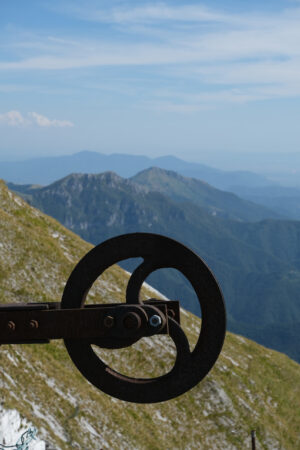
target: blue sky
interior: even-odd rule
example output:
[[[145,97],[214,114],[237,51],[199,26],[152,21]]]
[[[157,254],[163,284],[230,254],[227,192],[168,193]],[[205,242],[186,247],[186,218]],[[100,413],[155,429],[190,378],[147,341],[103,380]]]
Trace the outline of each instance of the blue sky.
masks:
[[[300,2],[291,0],[257,1],[164,1],[69,1],[1,0],[0,5],[0,160],[72,153],[85,149],[106,153],[119,152],[157,156],[169,154],[195,161],[207,161],[211,155],[221,154],[223,159],[232,154],[299,152],[300,132],[299,120],[300,102]]]

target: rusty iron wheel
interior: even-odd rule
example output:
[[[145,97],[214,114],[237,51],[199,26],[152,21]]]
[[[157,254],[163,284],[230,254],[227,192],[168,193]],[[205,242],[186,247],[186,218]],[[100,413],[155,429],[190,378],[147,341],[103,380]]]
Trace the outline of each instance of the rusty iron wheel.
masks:
[[[78,308],[83,307],[88,291],[99,276],[110,266],[128,258],[142,257],[143,261],[132,274],[127,285],[126,298],[127,303],[136,304],[141,303],[139,296],[140,290],[145,279],[154,271],[163,268],[173,268],[178,270],[189,280],[197,295],[202,313],[202,324],[200,334],[194,350],[190,352],[189,344],[185,334],[177,322],[169,317],[169,333],[175,344],[177,351],[176,361],[170,372],[159,377],[146,379],[127,377],[115,371],[109,367],[97,356],[92,347],[92,343],[85,340],[64,339],[64,343],[71,358],[78,369],[89,382],[106,393],[122,400],[139,403],[152,403],[166,401],[184,393],[199,383],[211,369],[220,354],[224,341],[226,329],[226,316],[224,303],[221,291],[212,273],[203,260],[187,247],[172,239],[161,235],[146,233],[133,233],[112,238],[96,246],[81,259],[72,272],[66,284],[61,303],[61,308]]]

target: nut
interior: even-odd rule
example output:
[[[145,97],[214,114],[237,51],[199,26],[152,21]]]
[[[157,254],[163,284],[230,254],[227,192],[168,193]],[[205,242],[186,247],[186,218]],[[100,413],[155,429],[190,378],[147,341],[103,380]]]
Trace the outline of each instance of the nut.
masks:
[[[155,328],[159,327],[162,323],[161,317],[158,315],[153,315],[149,320],[149,322],[150,326]]]

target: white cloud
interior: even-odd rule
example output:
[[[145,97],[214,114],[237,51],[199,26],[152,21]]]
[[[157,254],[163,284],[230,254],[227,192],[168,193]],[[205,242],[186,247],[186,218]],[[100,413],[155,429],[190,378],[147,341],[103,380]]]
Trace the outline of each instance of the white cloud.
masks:
[[[32,120],[34,123],[41,127],[48,127],[46,128],[53,127],[57,127],[61,128],[68,127],[73,127],[74,125],[73,123],[67,120],[64,120],[50,119],[45,116],[42,115],[35,112],[29,112],[28,115]]]
[[[50,119],[42,115],[35,112],[31,112],[27,113],[25,117],[17,110],[13,110],[5,113],[0,114],[0,124],[6,125],[14,127],[21,127],[25,126],[36,125],[43,128],[56,127],[63,128],[68,127],[72,127],[75,125],[71,121],[65,120]]]
[[[22,115],[19,111],[13,110],[2,114],[0,114],[0,124],[2,124],[10,126],[23,126],[28,124],[28,122]]]

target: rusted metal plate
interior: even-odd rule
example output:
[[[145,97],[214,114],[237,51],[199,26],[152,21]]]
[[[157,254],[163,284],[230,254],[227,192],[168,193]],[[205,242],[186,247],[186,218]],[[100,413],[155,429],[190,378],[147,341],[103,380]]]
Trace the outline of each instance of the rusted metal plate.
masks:
[[[165,401],[184,393],[200,382],[211,369],[218,357],[223,345],[226,329],[226,316],[224,303],[221,291],[212,273],[202,259],[189,249],[178,242],[164,236],[145,233],[134,233],[113,238],[95,247],[80,261],[71,274],[64,291],[61,304],[61,308],[83,308],[87,293],[98,277],[110,266],[128,258],[142,257],[143,261],[132,274],[129,280],[126,293],[126,303],[132,305],[141,305],[139,294],[144,280],[155,270],[168,267],[177,269],[189,280],[197,295],[202,313],[202,323],[200,335],[194,350],[190,352],[189,343],[178,322],[169,316],[169,334],[176,346],[177,354],[175,364],[170,372],[160,377],[147,379],[139,379],[125,376],[111,369],[99,358],[92,348],[90,343],[82,340],[65,339],[65,344],[71,358],[76,366],[85,377],[95,386],[108,394],[123,400],[140,403],[151,403]]]
[[[177,322],[179,325],[180,323],[180,302],[177,300],[171,300],[165,301],[152,298],[147,300],[146,300],[142,303],[145,305],[151,305],[159,308],[161,307],[165,307],[166,309],[166,314],[171,318]]]

